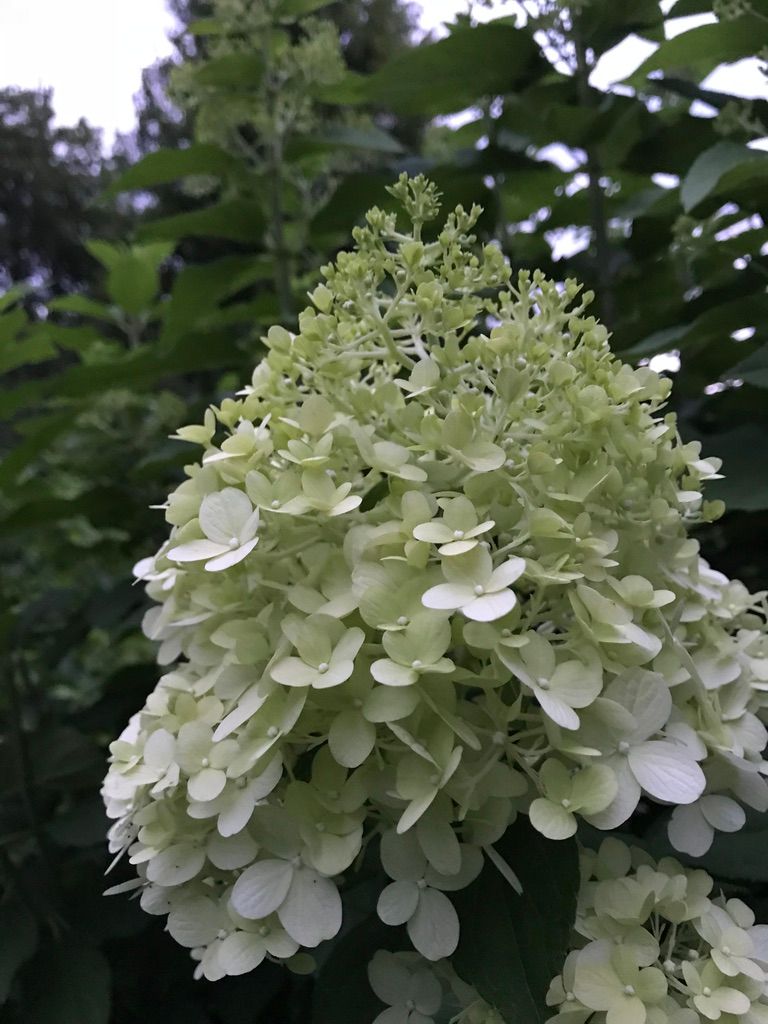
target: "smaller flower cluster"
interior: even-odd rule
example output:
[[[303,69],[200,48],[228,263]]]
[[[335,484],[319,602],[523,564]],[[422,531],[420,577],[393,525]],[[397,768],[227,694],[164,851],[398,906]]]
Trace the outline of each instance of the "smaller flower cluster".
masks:
[[[756,925],[753,911],[739,899],[712,896],[713,880],[704,870],[687,870],[671,857],[655,862],[646,853],[609,837],[596,853],[585,850],[582,861],[582,880],[575,929],[581,947],[568,954],[562,974],[553,980],[546,1003],[558,1009],[548,1024],[698,1024],[714,1020],[722,1024],[766,1024],[768,1020],[768,925]]]

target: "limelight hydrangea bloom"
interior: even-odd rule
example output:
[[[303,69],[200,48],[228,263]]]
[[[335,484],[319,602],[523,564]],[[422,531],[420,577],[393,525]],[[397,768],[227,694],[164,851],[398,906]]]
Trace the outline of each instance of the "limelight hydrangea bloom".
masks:
[[[558,1010],[549,1024],[603,1024],[701,1024],[715,1020],[723,1024],[764,1024],[768,1019],[768,925],[755,925],[754,913],[741,901],[712,895],[713,880],[705,871],[685,869],[671,857],[655,863],[649,856],[614,839],[606,839],[597,853],[586,851],[582,854],[582,881],[575,929],[579,947],[568,955],[562,974],[552,982],[547,1002]]]
[[[249,386],[176,436],[203,449],[166,505],[170,539],[136,569],[155,605],[144,621],[166,673],[113,748],[104,790],[114,853],[127,852],[146,911],[167,915],[170,934],[193,951],[199,975],[212,979],[249,970],[266,957],[287,961],[337,934],[343,919],[340,886],[371,842],[377,844],[387,876],[377,907],[384,922],[404,924],[418,953],[430,963],[452,955],[460,928],[450,894],[476,877],[485,856],[506,869],[493,846],[518,812],[554,841],[574,834],[579,816],[606,830],[626,822],[642,799],[675,806],[669,833],[680,849],[701,853],[716,830],[739,828],[745,806],[768,809],[768,785],[761,774],[768,667],[765,600],[707,567],[688,529],[720,512],[700,491],[720,466],[677,435],[674,416],[662,413],[670,382],[615,359],[577,284],[521,274],[514,285],[498,248],[475,254],[471,229],[479,211],[456,209],[432,242],[421,233],[439,207],[431,184],[403,179],[393,189],[411,224],[375,208],[354,235],[357,247],[327,267],[295,334],[274,326]],[[576,997],[614,1022],[624,987],[638,993],[630,1011],[665,1006],[654,939],[639,970],[612,954],[613,925],[600,926],[587,961],[604,982],[578,982]],[[750,929],[737,922],[739,943],[713,962],[696,998],[740,1006],[759,982],[741,969]],[[428,1020],[434,999],[419,980],[409,1013]],[[711,929],[726,925],[710,910]]]

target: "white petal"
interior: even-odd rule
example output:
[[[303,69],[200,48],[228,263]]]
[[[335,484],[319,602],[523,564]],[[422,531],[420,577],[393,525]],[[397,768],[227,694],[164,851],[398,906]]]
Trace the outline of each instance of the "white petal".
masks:
[[[494,621],[502,617],[514,608],[517,602],[516,595],[510,590],[503,590],[486,594],[475,598],[461,608],[462,613],[471,620],[484,622]]]
[[[377,912],[379,917],[385,924],[394,926],[403,924],[409,920],[415,912],[419,901],[419,889],[416,883],[407,881],[397,881],[391,883],[382,890],[377,903]]]
[[[512,584],[522,575],[526,567],[525,559],[517,557],[512,557],[492,572],[488,582],[488,589],[498,590],[509,587]]]
[[[285,899],[289,890],[294,873],[294,869],[291,863],[283,860],[269,859],[257,863],[246,869],[234,885],[230,899],[233,907],[241,916],[251,919],[261,919],[278,909]]]
[[[726,832],[736,832],[745,824],[746,816],[742,807],[731,798],[720,795],[708,795],[701,798],[700,804],[702,812],[707,821],[716,829]]]
[[[313,948],[323,940],[333,938],[339,931],[342,921],[342,908],[341,899],[336,885],[330,880],[305,867],[295,869],[287,897],[278,911],[278,916],[287,933],[302,946]]]
[[[533,685],[534,693],[545,714],[554,722],[563,728],[570,730],[577,730],[580,724],[579,716],[571,707],[548,691],[542,690],[539,686]]]
[[[263,961],[266,951],[263,939],[257,934],[245,932],[236,932],[226,937],[221,943],[218,950],[218,962],[229,977],[245,974],[254,969]]]
[[[217,867],[223,870],[232,870],[244,867],[253,861],[258,851],[258,846],[248,833],[244,831],[236,835],[224,837],[217,833],[213,833],[210,837],[207,844],[207,854],[210,861]]]
[[[226,775],[223,770],[212,768],[204,768],[189,779],[187,789],[189,796],[193,801],[204,802],[214,800],[222,791],[226,783]]]
[[[537,798],[531,804],[529,810],[530,821],[534,828],[547,838],[554,840],[563,840],[574,835],[578,826],[574,815],[564,808],[547,799]]]
[[[617,793],[612,802],[605,810],[592,815],[582,815],[586,820],[597,828],[603,830],[611,830],[616,828],[627,820],[637,807],[641,794],[641,788],[630,769],[626,759],[622,757],[610,758],[609,766],[615,773],[618,785]]]
[[[233,550],[230,550],[206,563],[205,570],[209,572],[214,572],[223,570],[232,566],[240,562],[251,552],[258,542],[258,538],[254,538]]]
[[[237,488],[227,486],[222,491],[207,495],[202,500],[198,516],[201,528],[208,539],[227,546],[231,538],[239,538],[241,529],[253,512],[253,506],[245,493]]]
[[[703,792],[707,781],[701,769],[688,753],[664,741],[650,741],[633,746],[627,755],[630,767],[637,781],[648,794],[656,799],[675,804],[688,804],[694,802]]]
[[[415,913],[408,923],[407,928],[408,934],[415,948],[428,960],[435,961],[451,955],[457,948],[459,936],[459,918],[449,898],[439,891],[431,888],[426,888],[420,891],[418,906]]]
[[[228,546],[220,544],[207,540],[195,540],[171,548],[167,553],[167,558],[180,563],[200,561],[218,556],[229,550]]]
[[[168,916],[167,928],[172,937],[181,945],[190,948],[207,944],[213,941],[222,925],[225,916],[216,902],[208,897],[200,896],[191,896],[174,905]]]
[[[147,865],[147,878],[151,881],[163,886],[177,886],[189,881],[197,875],[204,865],[206,857],[203,849],[190,843],[178,843],[170,846],[151,859]]]
[[[443,583],[429,589],[422,595],[422,603],[425,607],[438,610],[454,610],[460,608],[474,598],[474,592],[470,586],[454,583]]]
[[[700,802],[690,805],[678,806],[674,810],[668,823],[667,829],[670,842],[676,850],[697,857],[701,856],[709,850],[714,837],[714,829],[705,819],[701,811]]]

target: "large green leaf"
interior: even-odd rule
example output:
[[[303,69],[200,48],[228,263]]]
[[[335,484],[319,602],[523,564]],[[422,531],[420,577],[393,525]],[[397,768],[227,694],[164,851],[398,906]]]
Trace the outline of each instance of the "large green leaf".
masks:
[[[256,88],[259,84],[264,72],[264,61],[258,53],[233,53],[211,59],[201,64],[194,72],[194,78],[198,85],[239,90]]]
[[[746,15],[734,20],[702,25],[667,40],[624,81],[641,88],[648,74],[654,71],[675,71],[686,69],[703,77],[720,64],[734,61],[754,55],[756,40],[765,38],[765,23],[754,15]]]
[[[285,20],[287,21],[303,17],[331,4],[332,0],[279,0],[274,10],[274,16],[279,20]]]
[[[466,889],[455,894],[454,900],[461,921],[461,938],[452,962],[461,977],[476,988],[483,998],[497,1009],[507,1024],[543,1024],[551,1014],[545,1004],[545,998],[551,979],[560,972],[568,950],[570,930],[574,921],[579,880],[578,853],[575,841],[555,842],[544,838],[521,816],[495,847],[520,879],[524,891],[519,895],[491,862],[487,861],[479,878]]]
[[[147,222],[139,231],[141,239],[174,240],[192,236],[214,237],[236,242],[256,242],[264,235],[265,221],[260,204],[247,199],[232,199],[202,209],[174,215]]]
[[[96,949],[68,942],[47,948],[40,954],[39,977],[44,983],[32,987],[25,1018],[29,1024],[108,1024],[110,1015],[110,967],[104,955]]]
[[[729,378],[737,378],[757,387],[768,388],[768,345],[765,345],[742,361],[731,367],[728,374]]]
[[[374,74],[360,82],[357,91],[357,101],[385,106],[402,114],[411,114],[429,117],[460,110],[475,104],[483,97],[511,92],[527,81],[542,61],[537,45],[528,34],[509,25],[497,22],[457,30],[443,40],[402,51]],[[330,89],[327,94],[330,99],[334,93]]]
[[[141,189],[150,189],[156,186],[176,181],[191,175],[209,175],[217,177],[225,177],[232,173],[241,169],[242,165],[238,160],[217,146],[211,144],[195,143],[184,149],[161,149],[147,155],[125,171],[109,189],[106,195],[114,195],[122,191]]]
[[[31,914],[20,902],[10,901],[0,907],[0,972],[0,1006],[7,1000],[14,977],[19,968],[34,954],[37,944],[38,929],[35,921]]]
[[[367,967],[377,950],[383,949],[392,951],[409,948],[408,939],[402,934],[403,929],[386,926],[373,914],[344,935],[336,942],[330,955],[320,971],[314,988],[311,1024],[369,1024],[384,1007],[371,989],[367,975]]]
[[[768,178],[768,153],[750,149],[732,142],[722,141],[699,155],[681,184],[680,192],[682,204],[687,213],[718,188],[727,176],[729,185],[741,184],[751,178],[764,184]],[[741,173],[735,175],[735,170]]]
[[[757,425],[747,424],[720,434],[706,435],[701,439],[706,454],[722,457],[724,479],[711,482],[707,487],[707,498],[722,498],[729,510],[757,511],[768,508],[768,446],[764,429]]]

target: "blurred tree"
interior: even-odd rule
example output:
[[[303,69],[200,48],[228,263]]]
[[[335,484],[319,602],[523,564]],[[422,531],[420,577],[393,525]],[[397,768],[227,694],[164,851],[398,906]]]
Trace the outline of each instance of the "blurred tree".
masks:
[[[101,210],[94,202],[105,185],[106,169],[99,132],[82,119],[73,127],[58,127],[53,124],[52,91],[6,88],[0,92],[0,287],[7,287],[10,282],[29,282],[40,295],[56,294],[74,289],[93,278],[95,265],[81,242],[92,235],[109,235],[122,230],[114,211]]]

